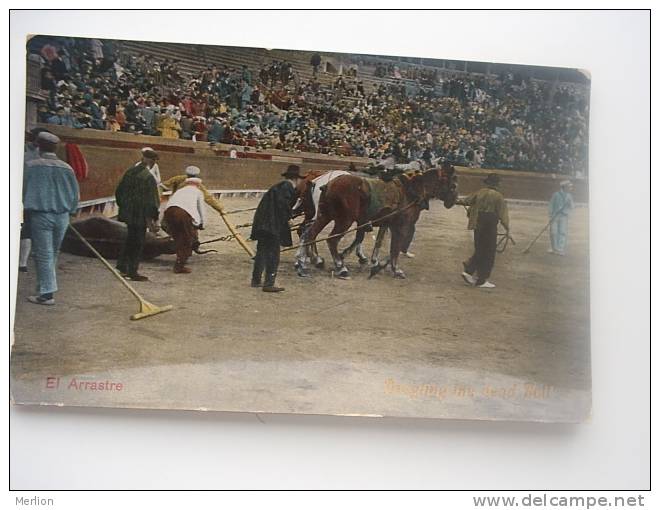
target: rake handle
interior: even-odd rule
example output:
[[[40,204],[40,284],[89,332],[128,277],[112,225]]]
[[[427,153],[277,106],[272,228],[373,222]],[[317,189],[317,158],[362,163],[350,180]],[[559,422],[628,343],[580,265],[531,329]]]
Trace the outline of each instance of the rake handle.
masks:
[[[227,217],[228,214],[221,210],[220,215],[228,229],[231,233],[233,237],[239,244],[248,254],[252,259],[255,255],[255,253],[252,249],[247,243],[241,234],[237,230]]]
[[[96,256],[112,273],[141,303],[147,302],[119,273],[79,232],[72,224],[69,224],[69,227],[78,237],[85,245],[89,249],[93,252]]]
[[[551,218],[539,233],[527,246],[523,251],[525,254],[529,252],[531,248],[535,243],[548,228],[562,211],[563,211],[563,208],[562,208],[554,214]]]

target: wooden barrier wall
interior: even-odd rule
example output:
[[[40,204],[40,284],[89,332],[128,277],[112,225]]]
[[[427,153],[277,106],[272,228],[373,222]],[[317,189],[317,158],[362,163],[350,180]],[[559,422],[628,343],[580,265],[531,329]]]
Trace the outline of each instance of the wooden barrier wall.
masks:
[[[63,142],[76,143],[87,160],[90,170],[88,179],[81,183],[81,200],[90,200],[114,195],[115,188],[124,171],[140,159],[140,148],[147,146],[154,148],[160,155],[158,163],[163,180],[175,175],[182,174],[186,166],[195,165],[201,169],[201,177],[209,189],[266,189],[281,179],[280,175],[290,163],[299,164],[304,172],[314,169],[328,170],[335,169],[347,169],[352,162],[359,170],[368,164],[368,158],[328,156],[310,153],[293,153],[273,150],[257,152],[252,149],[246,152],[240,147],[236,147],[238,158],[229,158],[229,152],[233,147],[221,144],[211,147],[208,143],[166,139],[159,137],[145,136],[85,129],[79,130],[59,126],[41,125],[59,136]],[[559,175],[497,170],[502,180],[501,189],[505,197],[513,199],[547,201],[565,177]],[[481,187],[483,178],[493,170],[458,167],[460,195],[465,195]],[[588,202],[588,181],[574,181],[575,187],[574,195],[577,202]],[[60,158],[65,159],[63,144],[58,151]]]

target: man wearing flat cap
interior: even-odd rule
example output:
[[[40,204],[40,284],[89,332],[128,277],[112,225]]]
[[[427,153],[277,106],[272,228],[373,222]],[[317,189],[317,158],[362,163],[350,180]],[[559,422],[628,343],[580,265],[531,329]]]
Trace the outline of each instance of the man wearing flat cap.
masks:
[[[252,227],[251,238],[258,241],[251,283],[252,287],[261,287],[262,275],[265,271],[265,281],[263,285],[263,292],[282,292],[284,288],[274,286],[280,257],[280,246],[293,246],[289,222],[296,197],[296,190],[299,183],[305,176],[300,174],[300,167],[296,165],[289,165],[286,171],[281,174],[285,179],[272,187],[265,193],[259,204],[255,213]]]
[[[152,149],[142,151],[142,160],[126,171],[118,185],[115,193],[116,201],[119,211],[118,220],[127,224],[127,235],[124,247],[117,262],[117,269],[128,279],[136,281],[145,281],[149,278],[138,273],[139,264],[144,246],[147,228],[154,232],[158,230],[157,223],[159,213],[160,201],[156,181],[150,171],[158,158],[157,153]]]
[[[50,132],[43,131],[36,136],[36,143],[39,149],[39,156],[25,162],[23,181],[23,208],[30,221],[30,234],[32,241],[32,250],[36,265],[37,279],[37,295],[27,297],[30,302],[43,305],[54,305],[53,293],[58,290],[56,276],[57,255],[69,224],[70,215],[76,212],[79,199],[79,187],[73,170],[69,165],[58,158],[55,153],[59,138]]]
[[[485,186],[476,192],[471,194],[456,204],[468,206],[468,229],[474,231],[474,253],[470,259],[463,263],[464,270],[462,276],[466,283],[481,288],[492,288],[496,287],[488,280],[494,265],[497,245],[497,225],[501,222],[508,235],[509,227],[509,220],[508,209],[503,196],[499,191],[500,177],[496,174],[490,173],[484,181]]]

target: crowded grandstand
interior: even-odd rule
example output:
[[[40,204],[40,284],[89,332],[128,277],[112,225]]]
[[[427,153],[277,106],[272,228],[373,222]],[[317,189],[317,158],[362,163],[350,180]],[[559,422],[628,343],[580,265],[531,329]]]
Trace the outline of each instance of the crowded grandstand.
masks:
[[[39,66],[39,87],[45,100],[38,107],[37,122],[74,128],[118,131],[212,144],[230,144],[258,151],[277,150],[370,158],[376,162],[406,163],[417,160],[433,163],[439,159],[467,167],[520,170],[587,176],[587,159],[589,78],[535,77],[522,66],[505,66],[481,72],[385,57],[374,60],[364,56],[250,49],[251,53],[239,48],[189,46],[194,53],[176,53],[177,45],[157,44],[161,48],[172,47],[172,51],[151,51],[148,43],[92,39],[38,36],[28,41],[28,59]]]

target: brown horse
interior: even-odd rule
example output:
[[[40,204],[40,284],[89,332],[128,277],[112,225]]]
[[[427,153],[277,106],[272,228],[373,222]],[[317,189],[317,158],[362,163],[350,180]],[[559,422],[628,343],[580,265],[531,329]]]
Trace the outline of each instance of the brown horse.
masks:
[[[294,216],[304,213],[304,219],[297,231],[302,243],[296,253],[295,267],[299,276],[309,276],[307,269],[307,262],[311,261],[318,269],[324,266],[324,260],[318,253],[316,244],[307,245],[308,234],[317,214],[321,191],[320,188],[334,179],[342,175],[349,175],[348,171],[340,170],[323,171],[319,170],[311,170],[304,179],[299,182],[297,189],[299,201],[294,210]],[[358,246],[358,254],[361,263],[367,263],[368,259]]]
[[[415,226],[422,209],[428,208],[428,200],[432,198],[442,199],[446,208],[452,207],[457,199],[457,179],[454,167],[445,162],[442,167],[410,176],[402,175],[386,183],[378,179],[371,179],[350,175],[343,175],[329,182],[322,190],[317,216],[307,236],[309,241],[314,241],[320,232],[333,220],[335,225],[330,235],[340,234],[327,241],[337,273],[341,277],[348,277],[349,272],[344,263],[344,256],[361,243],[366,232],[373,226],[386,227],[380,229],[378,237],[381,242],[386,228],[391,229],[391,238],[389,262],[395,277],[405,278],[405,273],[398,266],[398,259],[400,252],[407,248],[412,240]],[[338,245],[343,233],[354,223],[365,226],[357,230],[356,241],[340,255],[338,251]],[[375,251],[371,263],[378,264]]]

